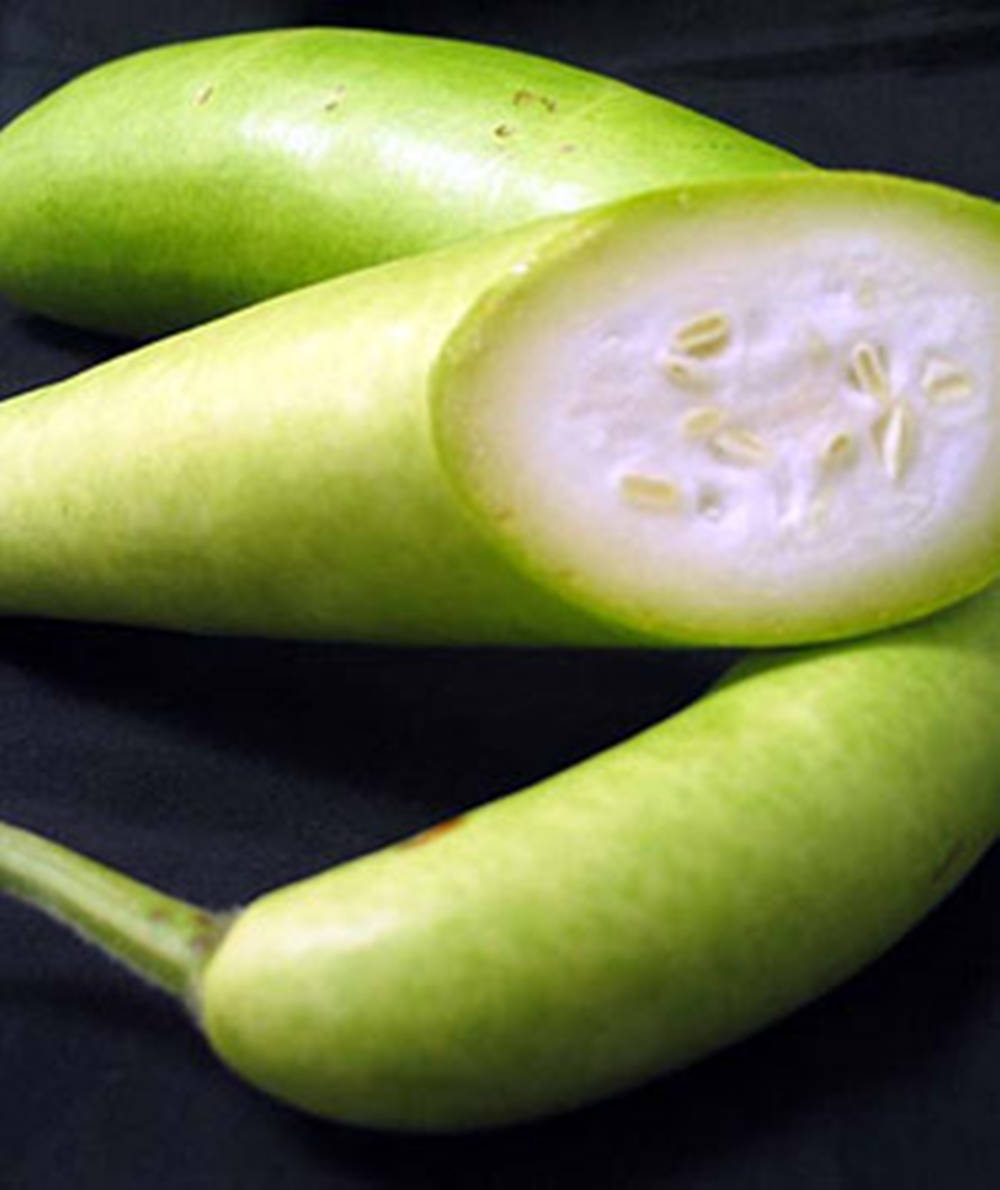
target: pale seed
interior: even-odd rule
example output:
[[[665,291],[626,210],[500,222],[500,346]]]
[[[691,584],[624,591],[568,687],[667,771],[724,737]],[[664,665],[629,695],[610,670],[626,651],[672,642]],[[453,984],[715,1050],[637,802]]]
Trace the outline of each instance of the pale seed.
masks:
[[[847,374],[848,380],[855,388],[885,404],[890,401],[890,385],[886,354],[883,348],[874,346],[866,341],[858,344],[852,349]]]
[[[883,466],[889,478],[895,481],[901,478],[906,468],[912,459],[915,441],[913,416],[904,402],[898,402],[874,424],[874,432],[876,443]]]
[[[676,511],[682,503],[682,494],[676,484],[664,479],[639,473],[627,473],[620,478],[620,490],[623,497],[630,503],[649,508],[667,511]]]
[[[725,348],[730,340],[731,326],[729,318],[722,312],[712,311],[692,319],[677,329],[672,340],[672,346],[674,350],[691,355],[708,355],[716,353]]]
[[[748,430],[737,428],[729,430],[723,430],[712,439],[710,444],[713,452],[725,461],[743,465],[756,466],[762,464],[768,456],[768,449],[766,443],[759,436]]]
[[[696,439],[707,437],[720,428],[723,423],[725,415],[723,411],[715,406],[704,405],[687,411],[681,419],[681,431],[685,437]]]
[[[699,366],[674,354],[666,353],[658,359],[659,366],[669,379],[679,387],[694,393],[706,387],[709,382],[709,377]]]
[[[837,469],[848,465],[854,458],[856,453],[855,442],[851,435],[845,432],[838,432],[824,445],[819,458],[825,470]]]
[[[921,388],[929,400],[938,404],[950,404],[965,401],[972,395],[973,388],[971,377],[951,361],[942,357],[933,357],[927,363],[921,378]]]

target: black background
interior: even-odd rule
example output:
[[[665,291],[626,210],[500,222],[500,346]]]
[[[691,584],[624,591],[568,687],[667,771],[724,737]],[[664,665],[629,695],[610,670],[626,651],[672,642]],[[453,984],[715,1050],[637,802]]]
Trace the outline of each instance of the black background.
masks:
[[[44,920],[13,904],[0,904],[0,1187],[329,1188],[669,1187],[673,1190],[864,1190],[996,1187],[1000,1180],[1000,857],[994,852],[946,905],[866,973],[778,1026],[686,1072],[572,1116],[490,1135],[436,1139],[383,1136],[310,1120],[266,1101],[220,1068],[176,1008]],[[151,632],[13,620],[0,623],[0,806],[9,820],[40,829],[191,899],[222,907],[372,848],[574,761],[665,715],[695,695],[724,663],[720,656],[528,651],[429,651],[196,639]],[[995,3],[700,0],[548,4],[517,0],[479,11],[461,3],[297,3],[292,0],[76,0],[0,0],[0,121],[87,66],[135,48],[204,34],[281,25],[346,24],[462,37],[519,47],[610,73],[735,123],[824,165],[878,168],[942,181],[1000,200],[1000,10]],[[123,344],[23,316],[0,302],[0,391],[6,394],[59,377],[123,349]]]

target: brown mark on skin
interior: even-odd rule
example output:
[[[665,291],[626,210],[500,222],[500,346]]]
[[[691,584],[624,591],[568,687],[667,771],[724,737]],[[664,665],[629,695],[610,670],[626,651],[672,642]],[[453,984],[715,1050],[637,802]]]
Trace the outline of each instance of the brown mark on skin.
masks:
[[[520,107],[528,104],[537,103],[549,113],[554,113],[557,109],[558,105],[557,101],[547,96],[525,89],[521,89],[514,93],[513,98],[514,105]]]
[[[214,84],[205,84],[196,94],[194,98],[194,102],[196,106],[205,106],[214,95],[215,89]]]
[[[214,950],[223,929],[223,924],[209,913],[199,913],[194,916],[193,927],[188,942],[190,949],[199,954],[207,954]],[[172,915],[168,909],[163,907],[155,907],[149,911],[147,916],[150,923],[159,925],[169,922]]]
[[[492,133],[495,139],[502,140],[507,139],[513,135],[514,129],[511,125],[504,123],[500,123],[493,128]]]
[[[347,89],[345,85],[341,84],[335,88],[323,106],[323,110],[327,112],[332,112],[338,108],[345,96]]]
[[[420,846],[432,841],[440,836],[449,832],[462,823],[465,815],[459,815],[438,823],[425,830],[399,842],[396,846],[406,848]]]
[[[190,949],[195,953],[201,955],[208,955],[214,952],[223,936],[227,931],[235,915],[214,915],[207,913],[198,913],[196,917],[196,926],[191,935],[189,942]]]
[[[559,152],[563,154],[569,154],[577,151],[577,146],[572,143],[564,143],[559,148]]]
[[[213,928],[211,931],[207,931],[193,935],[190,941],[190,947],[193,952],[204,955],[210,954],[215,948],[218,942],[219,936],[219,931]]]

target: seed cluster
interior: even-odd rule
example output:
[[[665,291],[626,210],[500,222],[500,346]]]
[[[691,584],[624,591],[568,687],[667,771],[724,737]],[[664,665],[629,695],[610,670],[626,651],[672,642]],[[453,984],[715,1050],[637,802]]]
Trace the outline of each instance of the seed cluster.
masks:
[[[760,434],[735,420],[728,410],[708,399],[716,382],[710,365],[731,346],[734,325],[728,313],[710,309],[680,324],[671,334],[668,346],[655,361],[662,375],[693,403],[681,412],[678,429],[681,437],[728,467],[759,468],[770,462],[774,450]],[[814,463],[818,501],[826,506],[830,483],[856,463],[867,440],[889,482],[901,482],[916,457],[918,444],[917,421],[912,401],[894,388],[891,362],[886,346],[861,338],[849,349],[841,378],[848,389],[872,402],[866,429],[836,428],[820,449]],[[927,355],[919,380],[920,391],[931,406],[951,406],[967,400],[973,395],[973,379],[944,353]],[[685,505],[683,488],[673,477],[630,471],[619,478],[619,493],[627,503],[660,511],[678,511]],[[808,328],[807,355],[814,367],[836,365],[836,351],[815,328]],[[720,517],[724,502],[720,491],[715,488],[707,504],[702,491],[694,496],[694,509],[713,520]]]
[[[887,352],[883,347],[861,342],[852,349],[847,375],[848,381],[856,390],[873,399],[881,409],[871,426],[871,433],[877,453],[886,474],[891,481],[900,481],[915,457],[917,444],[916,421],[912,405],[906,398],[893,390]],[[930,403],[936,405],[957,404],[971,397],[973,390],[971,378],[951,360],[942,355],[932,355],[925,363],[920,381],[921,391]]]
[[[766,462],[770,452],[764,440],[750,429],[730,422],[725,409],[702,400],[712,388],[712,378],[706,363],[726,350],[732,341],[731,318],[723,311],[709,310],[683,323],[672,334],[668,348],[657,361],[661,371],[674,385],[700,402],[681,414],[680,430],[683,437],[694,442],[700,442],[718,459],[727,464],[745,467],[756,467]],[[680,486],[664,478],[630,473],[623,476],[620,483],[621,494],[630,503],[650,508],[649,491],[669,488],[672,494],[670,500],[657,502],[657,507],[678,511],[684,503]],[[722,510],[722,496],[713,489],[710,499],[700,495],[696,501],[697,511],[711,519],[718,519]]]

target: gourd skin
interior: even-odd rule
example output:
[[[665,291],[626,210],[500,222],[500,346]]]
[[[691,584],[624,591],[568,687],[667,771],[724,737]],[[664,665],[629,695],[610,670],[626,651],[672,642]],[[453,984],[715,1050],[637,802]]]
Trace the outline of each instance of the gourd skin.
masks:
[[[843,646],[767,655],[742,663],[720,688],[675,718],[524,792],[474,811],[450,825],[261,898],[242,913],[205,970],[199,992],[202,1025],[218,1054],[251,1083],[306,1110],[370,1126],[423,1130],[454,1130],[503,1124],[573,1107],[694,1060],[816,996],[882,952],[956,883],[1000,832],[1000,740],[995,717],[1000,695],[1000,587],[918,625]]]
[[[203,631],[299,637],[435,642],[494,641],[621,643],[637,635],[598,620],[526,579],[485,542],[444,481],[430,435],[426,385],[444,339],[485,288],[581,234],[545,222],[443,258],[402,261],[297,292],[122,356],[58,385],[6,402],[0,410],[0,488],[6,526],[0,546],[0,610]]]
[[[607,78],[529,55],[461,42],[356,30],[294,29],[243,34],[161,47],[106,64],[72,81],[24,113],[0,133],[0,290],[28,309],[88,327],[144,336],[176,329],[313,281],[521,223],[553,212],[573,210],[674,183],[796,168],[796,157],[705,117]]]

